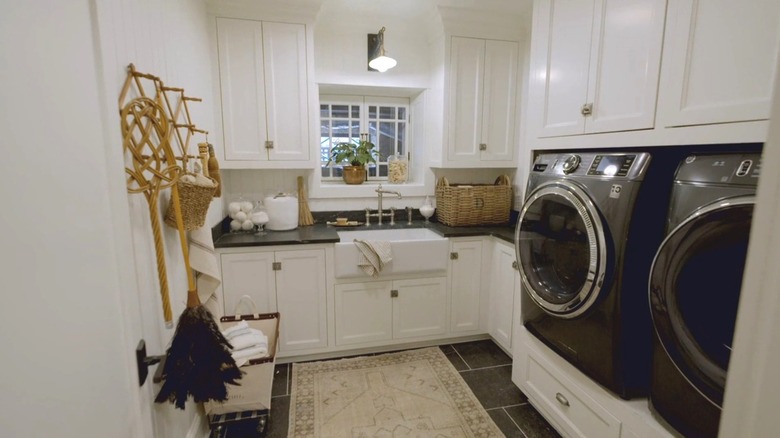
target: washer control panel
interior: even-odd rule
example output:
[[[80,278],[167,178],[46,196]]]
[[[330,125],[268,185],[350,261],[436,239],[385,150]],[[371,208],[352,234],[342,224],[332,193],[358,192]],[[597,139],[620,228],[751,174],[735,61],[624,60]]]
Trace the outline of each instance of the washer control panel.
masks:
[[[630,169],[636,158],[636,155],[612,154],[607,154],[603,155],[596,155],[587,173],[588,175],[595,176],[627,176]]]

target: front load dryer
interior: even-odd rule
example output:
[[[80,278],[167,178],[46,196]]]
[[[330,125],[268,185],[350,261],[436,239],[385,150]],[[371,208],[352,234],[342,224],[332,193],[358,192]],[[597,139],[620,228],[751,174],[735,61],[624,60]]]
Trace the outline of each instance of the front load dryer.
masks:
[[[647,302],[646,281],[653,256],[663,236],[669,193],[675,162],[665,174],[652,171],[651,154],[642,152],[580,152],[539,155],[529,175],[525,201],[519,215],[515,234],[516,250],[524,292],[521,296],[521,315],[525,327],[557,353],[598,383],[625,399],[647,394],[649,378],[651,325]]]
[[[753,212],[755,191],[760,171],[760,154],[691,155],[680,164],[673,185],[667,224],[668,232],[655,257],[649,279],[649,300],[654,331],[650,396],[650,409],[687,437],[717,437],[719,422]]]

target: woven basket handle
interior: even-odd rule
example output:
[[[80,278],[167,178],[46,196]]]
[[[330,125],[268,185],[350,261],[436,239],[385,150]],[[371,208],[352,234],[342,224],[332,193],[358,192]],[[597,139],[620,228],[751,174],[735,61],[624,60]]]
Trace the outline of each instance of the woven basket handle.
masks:
[[[442,176],[439,180],[437,184],[437,186],[442,187],[448,187],[449,185],[449,183],[446,177]]]
[[[495,180],[494,185],[507,185],[507,186],[511,185],[511,182],[507,174],[502,174]]]
[[[250,310],[250,314],[259,314],[257,310],[256,304],[252,298],[248,295],[243,295],[239,300],[236,305],[234,309],[234,316],[242,315],[239,311],[242,305]]]

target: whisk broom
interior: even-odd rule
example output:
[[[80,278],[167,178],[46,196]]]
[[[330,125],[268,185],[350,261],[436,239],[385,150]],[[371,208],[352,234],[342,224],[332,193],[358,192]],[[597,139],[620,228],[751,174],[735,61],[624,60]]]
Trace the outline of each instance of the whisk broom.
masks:
[[[305,190],[304,181],[302,176],[297,176],[298,193],[299,213],[299,217],[298,219],[299,225],[306,226],[314,224],[314,220],[311,212],[309,208]]]

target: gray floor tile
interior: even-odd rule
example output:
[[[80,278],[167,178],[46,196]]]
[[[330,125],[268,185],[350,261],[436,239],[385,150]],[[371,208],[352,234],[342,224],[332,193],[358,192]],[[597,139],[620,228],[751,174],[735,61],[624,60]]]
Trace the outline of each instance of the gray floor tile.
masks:
[[[499,428],[506,438],[526,438],[522,432],[508,414],[504,410],[503,408],[498,408],[496,409],[492,409],[487,411],[494,422]]]
[[[527,403],[522,405],[504,408],[507,412],[528,438],[558,438],[562,437],[555,430],[536,410],[532,405]]]
[[[490,409],[498,407],[509,406],[523,403],[528,400],[524,395],[511,380],[511,365],[505,365],[496,367],[465,371],[460,373],[475,395],[482,404],[485,409]]]
[[[453,346],[469,367],[473,369],[478,368],[488,367],[511,364],[513,360],[505,353],[491,340],[481,340],[483,341],[467,342],[468,343],[454,344]]]
[[[272,396],[277,396],[288,395],[290,394],[289,390],[290,386],[289,381],[291,376],[289,373],[290,364],[277,364],[275,367],[272,390]]]
[[[273,397],[271,403],[271,413],[268,432],[265,438],[287,438],[288,432],[288,428],[291,396],[282,396],[280,397]]]
[[[445,346],[440,346],[440,348],[445,355],[452,364],[457,371],[462,371],[470,369],[467,364],[466,364],[454,348],[450,344]]]

